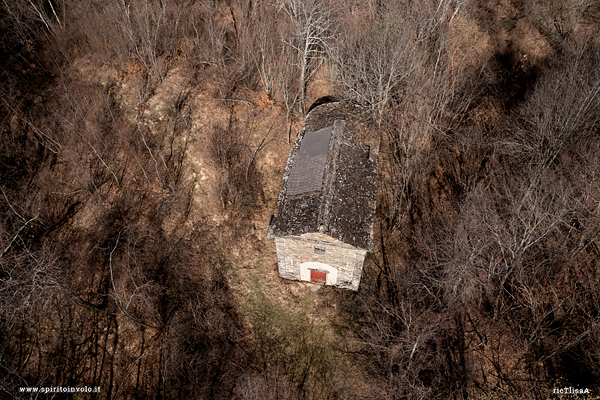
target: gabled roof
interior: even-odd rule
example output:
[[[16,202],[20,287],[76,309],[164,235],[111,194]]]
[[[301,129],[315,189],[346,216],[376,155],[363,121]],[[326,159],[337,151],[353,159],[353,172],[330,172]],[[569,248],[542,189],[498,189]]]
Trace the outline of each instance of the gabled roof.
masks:
[[[271,238],[295,236],[313,232],[319,232],[353,246],[370,251],[373,249],[373,228],[377,188],[377,160],[379,139],[377,134],[368,131],[361,122],[355,105],[344,102],[337,102],[317,106],[309,112],[288,158],[276,210],[270,224],[267,236]]]

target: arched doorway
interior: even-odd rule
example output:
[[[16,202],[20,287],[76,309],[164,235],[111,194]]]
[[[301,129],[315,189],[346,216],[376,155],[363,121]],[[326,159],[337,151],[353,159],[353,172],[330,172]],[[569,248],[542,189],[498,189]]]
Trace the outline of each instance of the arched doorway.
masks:
[[[317,262],[305,262],[300,264],[300,279],[304,281],[313,281],[320,282],[323,278],[323,274],[325,274],[325,285],[335,285],[337,282],[337,275],[338,271],[331,266],[323,263]]]

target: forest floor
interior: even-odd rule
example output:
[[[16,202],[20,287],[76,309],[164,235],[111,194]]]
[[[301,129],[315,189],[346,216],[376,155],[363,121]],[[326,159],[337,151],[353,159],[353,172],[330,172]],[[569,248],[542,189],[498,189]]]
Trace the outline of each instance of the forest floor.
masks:
[[[211,215],[212,226],[222,250],[229,262],[228,280],[245,321],[257,331],[257,316],[264,312],[269,313],[268,322],[271,330],[279,332],[296,332],[298,323],[308,326],[308,341],[318,341],[330,362],[330,353],[336,353],[332,368],[336,380],[352,387],[367,386],[362,380],[359,373],[361,367],[352,364],[351,357],[338,350],[352,346],[344,341],[345,333],[338,328],[345,325],[338,309],[340,305],[339,289],[298,281],[283,280],[279,275],[274,241],[266,237],[270,217],[274,213],[289,152],[293,147],[297,132],[302,128],[302,118],[293,120],[289,144],[286,129],[285,109],[277,105],[263,92],[247,92],[242,95],[244,101],[235,102],[235,115],[250,131],[250,143],[258,143],[266,130],[274,125],[271,142],[258,157],[262,193],[260,203],[250,210],[224,209],[220,203],[207,152],[204,132],[218,119],[228,118],[224,103],[215,101],[203,92],[195,92],[191,101],[193,127],[188,138],[191,144],[188,154],[190,179],[196,179],[195,212],[199,215]],[[308,105],[319,98],[334,93],[328,80],[323,77],[312,82],[308,91]]]
[[[249,308],[252,299],[263,296],[268,303],[294,314],[301,311],[320,325],[327,326],[335,316],[336,305],[332,298],[334,289],[305,282],[283,280],[278,273],[275,245],[266,235],[270,218],[275,209],[288,156],[302,123],[301,118],[294,118],[289,144],[286,132],[285,109],[275,103],[263,92],[245,92],[232,99],[220,100],[211,95],[212,88],[204,88],[201,83],[191,87],[187,104],[192,127],[181,140],[187,141],[188,149],[186,157],[186,180],[194,185],[194,203],[189,225],[208,221],[224,256],[228,259],[230,267],[228,275],[229,283],[243,311]],[[268,129],[273,129],[269,135],[270,144],[256,157],[260,173],[262,193],[260,202],[247,210],[233,207],[224,209],[219,198],[214,162],[208,153],[208,133],[215,124],[228,122],[230,107],[234,107],[235,117],[247,131],[250,147],[259,142]],[[175,66],[146,101],[146,107],[142,112],[143,117],[154,122],[157,130],[164,123],[169,105],[186,87],[192,79]],[[313,81],[308,90],[308,103],[332,92],[328,79],[322,77]],[[138,93],[135,79],[123,79],[119,90],[124,104],[133,104]],[[88,76],[90,80],[107,84],[117,72],[104,70],[91,72],[81,63],[81,76]]]

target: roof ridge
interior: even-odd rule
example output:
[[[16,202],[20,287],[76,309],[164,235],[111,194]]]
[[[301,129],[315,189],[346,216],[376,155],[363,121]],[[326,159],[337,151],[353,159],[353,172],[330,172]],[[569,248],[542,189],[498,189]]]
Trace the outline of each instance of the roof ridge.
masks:
[[[318,225],[320,232],[329,232],[329,218],[331,206],[331,202],[333,193],[332,189],[332,185],[336,178],[341,138],[346,120],[336,119],[333,124],[332,136],[330,141],[328,153],[329,153],[329,158],[324,176],[322,193],[323,199],[319,210]]]

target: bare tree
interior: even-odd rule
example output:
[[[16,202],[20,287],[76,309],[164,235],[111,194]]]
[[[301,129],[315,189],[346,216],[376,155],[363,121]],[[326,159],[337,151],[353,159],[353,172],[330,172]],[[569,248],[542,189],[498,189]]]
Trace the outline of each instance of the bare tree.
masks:
[[[176,50],[178,39],[182,37],[180,30],[183,18],[190,4],[186,2],[178,5],[147,0],[129,2],[120,1],[118,5],[119,13],[116,17],[123,34],[127,39],[129,51],[141,64],[146,72],[157,83],[161,83],[169,67],[169,62]]]
[[[372,111],[377,115],[376,119],[380,124],[384,111],[392,98],[397,95],[401,85],[406,81],[407,77],[417,69],[418,65],[412,62],[416,61],[415,54],[419,45],[419,41],[423,39],[412,24],[392,15],[385,15],[381,20],[373,22],[365,21],[360,25],[351,20],[350,25],[341,31],[329,49],[329,56],[335,69],[336,74],[339,85],[353,97],[363,103],[368,104]]]
[[[277,27],[273,22],[278,20],[280,14],[274,6],[264,2],[259,2],[254,9],[252,25],[254,32],[254,37],[255,47],[251,53],[255,63],[264,89],[272,99],[278,88],[277,82],[278,78],[278,68],[282,64],[282,50],[280,32],[278,32]]]
[[[306,94],[307,87],[314,75],[322,64],[327,43],[333,37],[333,25],[334,3],[327,0],[278,0],[278,7],[287,13],[290,23],[290,31],[283,37],[283,41],[295,50],[296,57],[287,61],[297,66],[299,73],[298,91],[299,95],[299,105],[303,113],[305,108]]]
[[[285,62],[280,62],[277,68],[276,75],[276,86],[283,100],[286,111],[287,135],[288,143],[290,143],[291,137],[292,121],[300,103],[301,95],[301,91],[299,88],[299,79],[297,74],[297,70],[293,64]],[[280,57],[281,60],[286,60],[290,57],[294,57],[293,50],[283,47]]]

